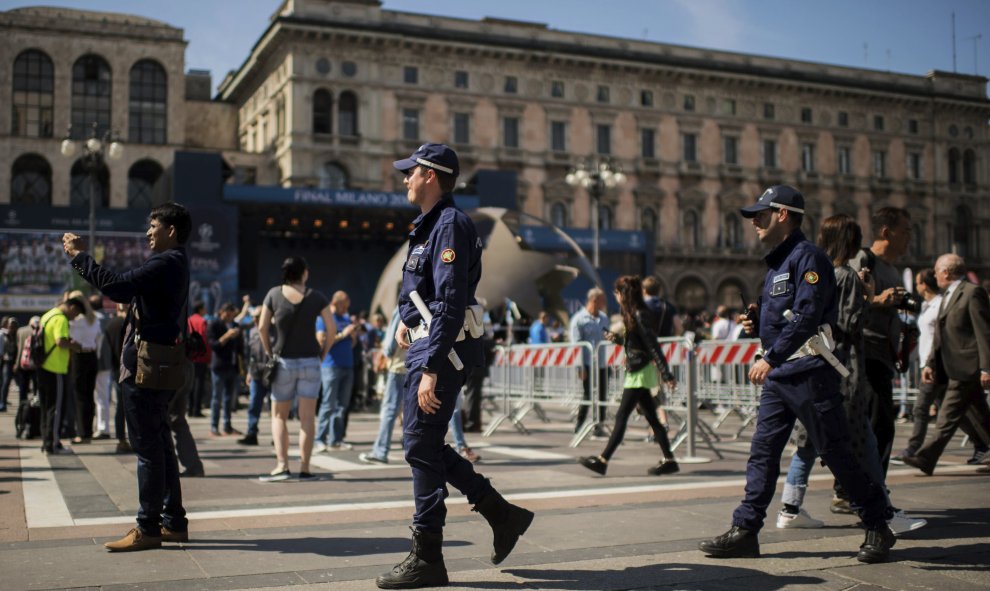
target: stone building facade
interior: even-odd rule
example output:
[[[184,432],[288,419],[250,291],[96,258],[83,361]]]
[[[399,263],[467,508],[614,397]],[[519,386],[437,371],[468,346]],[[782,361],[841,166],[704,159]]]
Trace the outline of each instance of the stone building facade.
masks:
[[[552,30],[547,25],[487,18],[475,21],[383,10],[378,0],[283,0],[242,66],[225,78],[214,101],[186,99],[182,31],[144,18],[34,7],[0,13],[0,62],[11,65],[26,51],[42,51],[54,66],[54,93],[17,99],[16,67],[0,68],[0,104],[14,104],[0,110],[0,166],[0,201],[19,198],[16,161],[27,153],[42,156],[51,168],[51,204],[70,204],[72,174],[57,146],[73,115],[73,70],[83,56],[97,54],[109,65],[112,126],[128,142],[124,159],[110,164],[110,206],[127,208],[129,178],[137,161],[149,159],[166,169],[176,148],[220,149],[246,183],[374,190],[402,190],[390,163],[426,141],[448,142],[459,151],[463,179],[484,168],[516,171],[520,209],[563,226],[589,228],[593,199],[564,181],[569,170],[606,159],[626,173],[627,183],[606,193],[599,204],[602,227],[646,231],[655,244],[655,267],[671,296],[686,309],[739,304],[738,291],[751,301],[764,270],[755,233],[735,212],[768,185],[783,182],[802,188],[809,201],[806,232],[813,235],[822,219],[840,211],[857,217],[868,236],[870,211],[887,204],[908,208],[914,223],[914,244],[904,264],[919,268],[949,249],[959,251],[979,272],[989,272],[990,171],[987,122],[990,112],[985,78],[942,72],[915,76]],[[167,86],[164,105],[132,100],[134,67],[149,59],[163,69]],[[128,137],[133,111],[164,108],[165,136],[163,143]],[[14,113],[40,100],[52,100],[51,130],[46,137],[18,127]]]
[[[724,302],[738,306],[738,290],[751,299],[763,272],[757,236],[735,212],[770,184],[785,182],[802,188],[809,200],[806,232],[813,235],[821,219],[840,211],[857,217],[868,235],[871,210],[889,204],[910,209],[916,236],[906,265],[928,265],[938,253],[956,249],[982,271],[990,251],[987,147],[989,107],[985,78],[940,72],[914,76],[564,32],[538,24],[490,19],[472,21],[383,10],[376,0],[285,0],[244,65],[222,82],[219,99],[238,105],[240,146],[243,151],[268,154],[271,171],[283,185],[343,186],[392,190],[400,185],[389,164],[426,140],[454,145],[462,158],[462,176],[482,168],[517,170],[520,209],[564,226],[589,227],[592,199],[563,180],[571,168],[606,158],[626,172],[628,183],[601,198],[602,226],[648,232],[656,243],[656,268],[672,296],[688,309]]]
[[[182,30],[154,20],[130,15],[45,7],[32,7],[0,12],[0,120],[0,188],[0,203],[88,206],[91,178],[81,165],[81,148],[71,158],[61,154],[60,145],[69,133],[74,140],[87,139],[95,132],[101,139],[107,132],[125,145],[121,159],[104,158],[105,168],[98,173],[95,189],[99,207],[145,208],[166,198],[166,192],[156,190],[178,149],[236,150],[236,109],[230,104],[211,100],[210,73],[184,71],[186,45]]]

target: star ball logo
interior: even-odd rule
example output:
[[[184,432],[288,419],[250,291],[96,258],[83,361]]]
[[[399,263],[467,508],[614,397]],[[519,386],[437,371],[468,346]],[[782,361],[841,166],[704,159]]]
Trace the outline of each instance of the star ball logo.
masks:
[[[197,229],[197,232],[199,239],[191,245],[198,250],[205,252],[211,252],[219,248],[220,244],[211,240],[215,230],[212,225],[208,223],[201,223]]]

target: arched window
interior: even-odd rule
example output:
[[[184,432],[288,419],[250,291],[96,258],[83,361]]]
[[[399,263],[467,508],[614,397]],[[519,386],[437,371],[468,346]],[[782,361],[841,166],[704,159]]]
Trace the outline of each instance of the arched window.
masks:
[[[356,95],[350,91],[345,91],[340,94],[338,101],[338,123],[339,135],[344,136],[358,136],[358,107]]]
[[[156,161],[145,159],[134,163],[128,172],[128,209],[148,210],[167,201],[167,197],[163,191],[155,191],[156,185],[163,173],[162,168]]]
[[[743,248],[742,235],[742,228],[739,216],[734,213],[726,215],[724,219],[724,246],[732,250],[740,250]]]
[[[642,209],[641,214],[641,230],[646,233],[648,237],[656,243],[659,242],[659,237],[658,233],[659,227],[657,214],[654,209],[647,207]]]
[[[42,156],[35,154],[25,154],[16,159],[12,165],[10,195],[12,205],[51,205],[51,179],[52,173],[50,165]]]
[[[950,184],[957,184],[959,181],[959,160],[960,158],[958,149],[954,148],[951,148],[948,153],[948,179]]]
[[[693,314],[709,308],[709,299],[708,290],[704,283],[698,278],[689,276],[681,279],[675,288],[674,296],[676,305],[678,309],[686,313]]]
[[[689,209],[683,213],[683,228],[682,226],[683,236],[682,245],[686,248],[692,249],[700,247],[700,235],[699,218],[697,212]]]
[[[95,173],[90,171],[90,166],[85,157],[76,160],[71,169],[70,206],[88,209],[90,203],[91,195],[95,197],[97,207],[109,207],[109,170],[105,164],[101,163]]]
[[[599,230],[610,230],[613,226],[612,210],[610,206],[603,204],[598,205],[599,217]]]
[[[313,96],[313,133],[324,134],[332,134],[332,121],[333,99],[329,91],[322,89],[318,89]]]
[[[16,136],[45,137],[53,137],[53,102],[54,70],[52,61],[47,54],[37,50],[27,50],[18,55],[14,63],[12,107],[12,134]]]
[[[111,70],[106,61],[100,56],[89,54],[78,59],[74,64],[72,74],[71,136],[75,139],[89,138],[94,129],[98,137],[102,137],[111,127]]]
[[[559,228],[567,227],[568,223],[568,214],[566,205],[563,203],[558,201],[553,203],[550,210],[550,218],[551,224]]]
[[[143,59],[134,64],[130,72],[129,141],[133,143],[156,144],[166,144],[166,136],[167,76],[165,70],[158,62],[148,59]]]
[[[972,213],[967,206],[961,205],[955,209],[955,221],[952,228],[952,251],[964,258],[976,255],[977,251],[975,241],[976,229],[973,223]]]
[[[321,168],[319,174],[319,188],[334,189],[345,189],[348,185],[348,180],[346,171],[339,165],[333,162],[326,162]]]
[[[975,163],[975,152],[971,149],[967,149],[963,155],[962,172],[963,170],[963,182],[968,185],[972,185],[976,184]]]

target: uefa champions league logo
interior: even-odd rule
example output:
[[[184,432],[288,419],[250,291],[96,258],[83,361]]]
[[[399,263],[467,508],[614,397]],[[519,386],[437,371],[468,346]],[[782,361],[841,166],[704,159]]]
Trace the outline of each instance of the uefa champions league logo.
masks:
[[[192,243],[192,246],[196,249],[205,252],[211,252],[219,248],[220,244],[211,240],[215,230],[212,225],[208,223],[202,223],[197,227],[198,240]]]

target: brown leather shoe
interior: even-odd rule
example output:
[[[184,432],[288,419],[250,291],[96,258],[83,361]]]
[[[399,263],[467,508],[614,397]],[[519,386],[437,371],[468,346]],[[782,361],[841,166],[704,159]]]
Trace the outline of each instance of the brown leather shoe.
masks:
[[[178,543],[185,543],[189,541],[188,531],[173,531],[166,527],[162,526],[161,529],[161,542]]]
[[[103,544],[107,550],[111,552],[117,552],[140,551],[149,549],[160,548],[162,540],[160,536],[153,537],[142,533],[139,528],[134,527],[124,537],[116,541]]]

